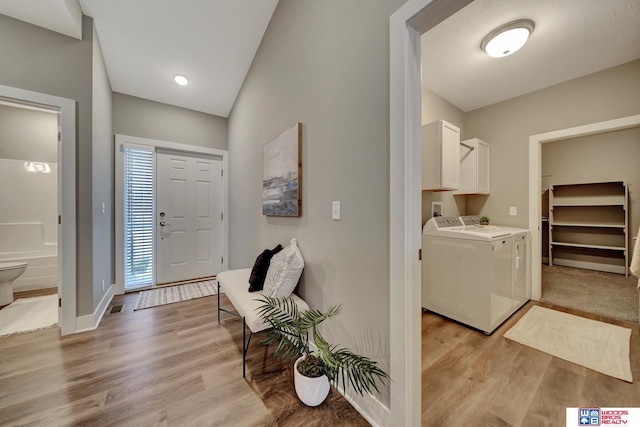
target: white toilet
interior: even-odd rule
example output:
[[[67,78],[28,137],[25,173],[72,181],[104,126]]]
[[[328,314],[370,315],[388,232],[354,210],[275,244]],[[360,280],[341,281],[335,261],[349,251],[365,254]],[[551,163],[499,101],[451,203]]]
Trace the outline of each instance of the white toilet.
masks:
[[[10,262],[8,263],[0,263],[0,306],[4,306],[13,302],[13,289],[12,285],[14,281],[24,273],[28,264],[27,262]]]

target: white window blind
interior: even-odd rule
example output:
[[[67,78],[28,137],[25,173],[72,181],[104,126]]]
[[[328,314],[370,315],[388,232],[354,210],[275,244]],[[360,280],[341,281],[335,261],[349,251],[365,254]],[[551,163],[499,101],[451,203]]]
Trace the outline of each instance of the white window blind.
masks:
[[[125,289],[131,289],[150,286],[154,284],[154,176],[154,152],[143,148],[124,146],[124,271]]]

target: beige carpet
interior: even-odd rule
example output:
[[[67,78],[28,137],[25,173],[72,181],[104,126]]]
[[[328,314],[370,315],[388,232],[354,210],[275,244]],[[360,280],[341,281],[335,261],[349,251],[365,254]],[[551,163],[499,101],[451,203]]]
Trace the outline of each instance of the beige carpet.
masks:
[[[633,382],[629,358],[631,329],[629,329],[533,305],[530,309],[503,337],[604,374],[629,382]]]
[[[542,295],[541,300],[558,306],[570,308],[611,318],[635,322],[639,322],[639,301],[637,289],[637,279],[633,277],[626,278],[624,275],[562,266],[550,266],[542,265]]]
[[[4,337],[12,335],[35,331],[55,326],[58,324],[58,294],[53,294],[44,296],[28,298],[18,299],[0,311],[0,337]]]
[[[217,283],[213,280],[206,280],[197,282],[167,287],[162,287],[150,290],[140,292],[134,311],[172,303],[210,296],[217,294]]]

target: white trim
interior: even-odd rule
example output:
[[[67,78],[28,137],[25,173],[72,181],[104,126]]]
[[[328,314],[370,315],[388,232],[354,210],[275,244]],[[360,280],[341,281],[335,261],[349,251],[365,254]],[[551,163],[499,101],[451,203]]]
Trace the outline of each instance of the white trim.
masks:
[[[61,213],[61,236],[58,246],[59,264],[59,295],[63,302],[62,307],[59,311],[59,322],[62,335],[76,333],[76,188],[76,104],[75,100],[40,93],[6,86],[0,85],[0,97],[9,98],[19,104],[25,103],[31,103],[60,113],[60,137],[61,145],[59,163],[59,186],[61,205],[58,209]]]
[[[77,317],[76,322],[76,333],[94,330],[99,326],[100,322],[106,311],[114,296],[114,285],[110,285],[103,296],[100,302],[92,314]]]
[[[332,387],[338,391],[367,421],[370,424],[375,427],[395,425],[391,421],[390,412],[389,408],[383,404],[380,400],[370,393],[360,395],[351,388],[347,389],[351,391],[346,393],[345,392],[344,388],[334,384]],[[312,352],[316,352],[318,347],[310,340],[309,345]]]
[[[154,150],[163,149],[184,153],[202,154],[221,158],[223,171],[222,182],[223,188],[222,205],[222,211],[224,219],[222,233],[222,256],[224,261],[221,265],[221,271],[225,271],[228,267],[228,248],[229,244],[228,219],[228,151],[178,143],[116,134],[114,147],[115,171],[115,253],[116,273],[114,289],[115,294],[124,294],[124,273],[123,214],[123,159],[121,147],[126,144],[148,147],[153,147]]]
[[[421,61],[420,34],[429,30],[471,2],[471,0],[410,0],[390,17],[390,262],[390,369],[391,381],[390,424],[416,426],[421,424],[421,291],[421,271],[418,253],[421,246],[421,152],[420,141],[421,109]]]
[[[390,419],[394,419],[395,425],[420,426],[421,406],[421,376],[420,285],[420,266],[417,256],[420,245],[418,231],[421,221],[421,213],[418,208],[420,191],[412,177],[420,173],[420,155],[418,142],[413,140],[419,135],[420,95],[419,71],[420,39],[416,31],[407,24],[408,14],[402,13],[409,4],[391,16],[390,29],[390,92],[390,245],[390,355]]]
[[[541,201],[541,144],[572,138],[626,129],[640,126],[640,114],[610,120],[533,135],[529,137],[529,227],[532,237],[531,299],[540,301],[541,295],[541,267],[542,263],[541,244],[542,240],[540,223]]]
[[[378,399],[371,394],[361,395],[355,392],[345,392],[343,388],[334,386],[334,387],[351,405],[358,412],[364,417],[371,426],[375,427],[396,425],[391,422],[390,410]]]

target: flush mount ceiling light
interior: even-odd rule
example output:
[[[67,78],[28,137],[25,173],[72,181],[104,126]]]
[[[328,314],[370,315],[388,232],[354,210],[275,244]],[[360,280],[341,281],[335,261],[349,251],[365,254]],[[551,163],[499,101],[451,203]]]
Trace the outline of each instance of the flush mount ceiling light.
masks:
[[[508,56],[519,50],[526,42],[529,36],[532,32],[534,28],[534,21],[523,19],[508,23],[497,28],[484,37],[481,43],[481,47],[490,57],[498,58]]]
[[[189,84],[189,81],[185,76],[181,75],[176,75],[175,77],[174,75],[174,80],[178,85],[185,86]]]

